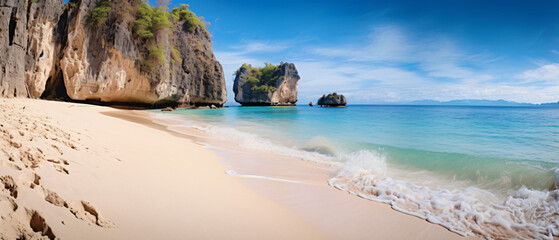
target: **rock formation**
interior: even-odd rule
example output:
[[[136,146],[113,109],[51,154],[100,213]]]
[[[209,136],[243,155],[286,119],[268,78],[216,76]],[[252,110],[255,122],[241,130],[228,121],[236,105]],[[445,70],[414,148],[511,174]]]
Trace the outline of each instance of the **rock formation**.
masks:
[[[203,25],[192,25],[190,18],[174,17],[169,12],[170,25],[159,30],[149,39],[143,38],[134,31],[138,16],[139,0],[72,0],[66,5],[60,0],[0,0],[0,52],[0,96],[7,97],[56,98],[80,101],[112,102],[147,105],[176,105],[181,104],[222,106],[226,99],[225,79],[221,65],[212,53],[210,36]],[[110,8],[102,22],[92,24],[93,12],[100,2],[106,2]],[[153,58],[154,45],[161,55],[159,64],[146,68],[148,59]]]
[[[26,13],[27,7],[24,0],[0,0],[0,85],[0,96],[21,97],[29,96],[25,82],[25,54],[27,45],[26,22]]]
[[[346,97],[342,95],[338,95],[337,93],[330,93],[332,94],[324,95],[317,101],[317,105],[321,106],[332,107],[345,106],[347,103]]]
[[[261,68],[255,68],[250,65],[245,64],[237,70],[233,88],[235,95],[235,101],[245,106],[289,106],[294,105],[297,101],[298,81],[300,78],[294,64],[292,63],[282,63],[277,66],[270,64],[266,64],[266,66]]]

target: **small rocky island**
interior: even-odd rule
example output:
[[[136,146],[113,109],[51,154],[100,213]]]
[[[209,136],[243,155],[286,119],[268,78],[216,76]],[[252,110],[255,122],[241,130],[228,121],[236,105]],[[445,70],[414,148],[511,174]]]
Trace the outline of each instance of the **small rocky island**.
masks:
[[[345,107],[347,103],[347,101],[344,95],[339,95],[335,92],[327,95],[323,95],[317,102],[317,106],[318,105],[322,107]]]
[[[233,88],[235,95],[235,101],[244,106],[293,106],[297,101],[298,81],[300,78],[294,64],[281,62],[278,66],[272,64],[266,63],[264,67],[257,68],[245,63],[237,70]]]

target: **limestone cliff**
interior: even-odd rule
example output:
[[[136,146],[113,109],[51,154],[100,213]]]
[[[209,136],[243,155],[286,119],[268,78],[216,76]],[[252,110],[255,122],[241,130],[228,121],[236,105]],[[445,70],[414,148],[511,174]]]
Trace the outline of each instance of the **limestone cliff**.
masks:
[[[336,93],[330,93],[332,94],[324,95],[317,101],[317,105],[322,106],[330,107],[334,107],[345,106],[347,103],[347,101],[344,95],[340,95]]]
[[[239,103],[245,106],[285,106],[294,105],[297,101],[298,81],[300,78],[294,63],[281,63],[278,67],[268,63],[264,68],[254,68],[250,65],[245,64],[237,70],[233,88],[235,95],[235,100]]]
[[[47,81],[56,73],[56,65],[61,46],[61,34],[56,31],[65,26],[58,26],[59,19],[63,12],[63,3],[59,0],[44,0],[46,1],[28,2],[26,34],[27,34],[27,41],[25,59],[25,74],[26,84],[28,87],[28,96],[34,98],[39,98],[45,90]]]
[[[73,0],[68,4],[63,4],[61,0],[0,0],[0,50],[8,54],[0,54],[0,95],[5,97],[60,98],[69,100],[111,102],[151,105],[174,105],[181,104],[221,106],[226,100],[225,80],[221,66],[212,53],[210,36],[203,26],[192,27],[188,19],[173,19],[169,16],[171,25],[161,30],[150,40],[144,39],[133,31],[137,20],[139,1],[133,0],[121,0],[105,1],[110,7],[103,22],[99,24],[92,24],[93,12],[101,1],[93,0]],[[144,64],[156,45],[162,57],[158,65],[147,69]]]
[[[21,97],[29,96],[25,82],[25,52],[27,45],[26,22],[26,12],[27,8],[25,2],[21,0],[0,0],[0,88],[0,96]]]

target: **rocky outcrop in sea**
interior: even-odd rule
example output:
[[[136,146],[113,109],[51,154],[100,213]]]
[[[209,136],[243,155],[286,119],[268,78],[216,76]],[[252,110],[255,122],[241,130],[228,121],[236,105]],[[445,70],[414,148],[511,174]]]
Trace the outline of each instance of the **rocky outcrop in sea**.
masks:
[[[235,101],[244,106],[289,106],[293,105],[297,102],[298,82],[300,78],[294,63],[282,63],[279,65],[266,64],[266,66],[261,68],[256,68],[246,64],[237,70],[233,88],[235,95]]]
[[[317,105],[327,107],[336,107],[345,106],[347,103],[347,101],[344,95],[340,95],[336,93],[330,93],[332,94],[324,95],[318,99],[317,104]]]
[[[225,80],[222,67],[213,54],[210,36],[201,21],[185,5],[170,13],[134,0],[72,0],[66,4],[59,0],[0,0],[0,84],[0,96],[75,100],[80,101],[111,102],[157,106],[185,104],[190,105],[223,105],[226,100]],[[144,20],[154,20],[158,17],[164,21],[160,26]]]

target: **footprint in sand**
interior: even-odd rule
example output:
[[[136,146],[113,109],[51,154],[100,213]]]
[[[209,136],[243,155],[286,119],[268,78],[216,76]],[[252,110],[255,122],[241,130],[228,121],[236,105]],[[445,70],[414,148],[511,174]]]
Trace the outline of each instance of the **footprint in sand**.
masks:
[[[10,194],[13,198],[17,198],[18,194],[17,184],[15,183],[14,179],[10,176],[3,176],[1,177],[0,178],[0,183],[2,183],[4,187]]]
[[[23,186],[27,186],[33,189],[33,188],[40,185],[40,181],[41,177],[35,173],[33,172],[25,172],[19,176],[19,181]]]
[[[67,169],[60,165],[53,165],[53,166],[57,171],[62,173],[69,174],[69,173],[68,169]]]
[[[57,193],[44,188],[42,188],[45,200],[46,201],[56,206],[61,207],[67,208],[76,218],[89,223],[94,224],[98,226],[107,228],[111,228],[115,226],[112,222],[103,218],[99,213],[95,207],[90,203],[85,201],[81,201],[76,203],[69,202],[60,197]]]
[[[59,172],[67,174],[69,174],[69,170],[62,165],[64,165],[68,166],[69,164],[69,162],[63,159],[59,160],[51,159],[47,159],[47,161],[53,163],[53,167]]]
[[[39,233],[43,236],[45,236],[52,240],[56,238],[52,230],[47,224],[45,220],[37,211],[33,210],[27,210],[27,211],[30,216],[30,226],[34,232],[38,232]]]

